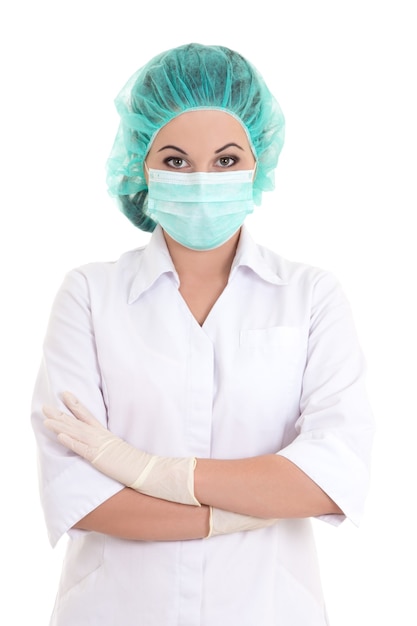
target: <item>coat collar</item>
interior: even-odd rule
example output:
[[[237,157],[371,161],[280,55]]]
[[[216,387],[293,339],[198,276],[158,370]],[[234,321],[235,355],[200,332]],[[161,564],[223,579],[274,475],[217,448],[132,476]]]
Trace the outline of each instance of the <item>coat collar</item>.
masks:
[[[153,285],[162,275],[170,276],[179,288],[179,278],[171,258],[160,226],[158,225],[154,231],[149,242],[140,256],[135,276],[129,292],[128,303],[131,304]],[[264,249],[256,245],[245,226],[243,224],[235,257],[232,266],[229,281],[242,268],[247,268],[263,280],[275,285],[284,285],[288,283],[280,275],[278,270],[271,262],[267,255],[263,253]]]
[[[158,224],[153,233],[149,242],[143,250],[140,256],[135,276],[129,292],[128,303],[131,304],[141,296],[146,291],[163,275],[169,275],[176,283],[179,288],[179,278],[173,263],[166,244],[161,227]]]
[[[280,271],[276,262],[277,257],[271,254],[267,249],[257,245],[253,240],[245,225],[243,224],[236,254],[232,266],[230,280],[239,268],[248,268],[260,278],[266,282],[276,285],[284,285],[288,282],[280,275]]]

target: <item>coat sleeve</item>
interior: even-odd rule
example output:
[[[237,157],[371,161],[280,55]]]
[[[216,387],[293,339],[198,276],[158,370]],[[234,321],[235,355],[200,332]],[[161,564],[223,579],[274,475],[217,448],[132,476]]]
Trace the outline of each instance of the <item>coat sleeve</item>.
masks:
[[[322,488],[343,511],[344,516],[330,515],[320,517],[326,521],[337,524],[347,517],[356,525],[360,523],[369,486],[371,449],[374,431],[374,422],[365,387],[365,367],[363,355],[358,342],[349,304],[337,280],[330,274],[321,273],[315,282],[313,289],[307,359],[303,378],[302,393],[300,401],[300,416],[296,424],[297,437],[278,453],[294,463]]]
[[[79,520],[107,499],[123,488],[121,484],[103,475],[82,458],[69,451],[57,442],[56,436],[43,426],[42,406],[47,404],[67,410],[60,400],[62,392],[68,390],[74,393],[105,426],[107,422],[107,415],[103,392],[103,387],[98,360],[90,307],[88,284],[86,278],[80,270],[74,270],[67,275],[55,299],[52,309],[44,343],[43,356],[33,394],[32,409],[32,423],[37,443],[38,455],[38,468],[40,495],[50,541],[52,545]]]

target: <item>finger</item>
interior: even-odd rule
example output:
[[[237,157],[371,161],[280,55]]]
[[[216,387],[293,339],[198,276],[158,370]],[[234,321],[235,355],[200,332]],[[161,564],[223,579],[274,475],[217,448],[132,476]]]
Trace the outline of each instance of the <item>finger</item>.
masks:
[[[65,419],[66,414],[57,408],[49,405],[45,405],[41,408],[45,416],[51,419],[64,421]]]
[[[77,436],[78,434],[83,432],[77,426],[78,422],[73,418],[72,418],[75,423],[67,422],[65,420],[50,418],[46,418],[44,421],[44,426],[48,429],[56,433],[66,433],[72,436]]]
[[[93,459],[96,453],[96,449],[92,447],[85,443],[79,441],[64,433],[60,433],[57,438],[60,443],[70,450],[89,461]]]
[[[96,449],[100,444],[102,433],[97,431],[97,429],[77,419],[73,416],[69,422],[47,418],[44,422],[45,427],[58,435],[63,434],[80,443]]]
[[[55,407],[47,406],[43,406],[42,410],[46,418],[44,421],[45,426],[51,430],[54,430],[55,432],[59,432],[65,429],[73,428],[75,425],[80,423],[74,416],[66,414]]]
[[[71,412],[80,420],[86,423],[94,426],[101,425],[101,424],[81,402],[69,391],[65,391],[62,395],[62,399],[64,403]]]
[[[51,431],[57,434],[61,432],[62,432],[62,428],[61,423],[56,420],[47,418],[48,419],[45,419],[43,423],[46,428]]]

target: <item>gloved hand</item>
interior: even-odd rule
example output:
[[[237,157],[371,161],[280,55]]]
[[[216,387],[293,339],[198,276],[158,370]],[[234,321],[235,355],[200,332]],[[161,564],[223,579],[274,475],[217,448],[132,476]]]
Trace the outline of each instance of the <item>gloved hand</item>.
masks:
[[[264,519],[235,513],[212,507],[210,507],[210,528],[207,537],[208,538],[219,535],[228,534],[236,532],[253,530],[271,526],[278,522],[278,519]]]
[[[196,463],[196,458],[179,458],[161,457],[138,450],[106,429],[70,392],[64,392],[63,401],[73,415],[66,414],[57,409],[45,406],[43,411],[47,418],[44,422],[45,426],[57,434],[59,442],[88,461],[100,471],[110,477],[139,492],[158,498],[183,504],[201,506],[194,494],[194,470]]]

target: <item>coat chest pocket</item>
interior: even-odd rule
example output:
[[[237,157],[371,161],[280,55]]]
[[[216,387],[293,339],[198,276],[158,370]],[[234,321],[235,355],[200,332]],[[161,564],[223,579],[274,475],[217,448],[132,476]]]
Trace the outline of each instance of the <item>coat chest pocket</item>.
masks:
[[[244,376],[254,376],[258,384],[271,384],[274,388],[278,385],[288,386],[294,382],[300,365],[303,360],[302,336],[300,328],[287,326],[281,326],[262,329],[252,329],[242,330],[240,336],[240,355]]]
[[[288,353],[288,357],[291,358],[291,355],[296,356],[294,353],[299,351],[301,340],[301,333],[299,328],[288,326],[275,327],[259,329],[250,329],[242,330],[240,334],[240,346],[245,349],[249,350],[275,353],[282,352]]]
[[[302,331],[299,327],[280,326],[261,329],[249,329],[241,331],[237,370],[242,404],[242,418],[247,411],[244,407],[249,407],[253,414],[258,415],[257,424],[259,428],[277,428],[277,416],[284,420],[295,411],[299,404],[299,400],[305,361],[306,346],[304,345]]]

